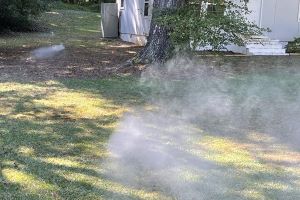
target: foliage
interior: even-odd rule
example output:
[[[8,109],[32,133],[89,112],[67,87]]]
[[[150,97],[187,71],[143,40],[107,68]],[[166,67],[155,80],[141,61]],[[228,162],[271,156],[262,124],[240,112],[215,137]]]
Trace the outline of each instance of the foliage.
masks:
[[[287,48],[287,53],[300,53],[300,38],[296,38],[295,40],[288,43]]]
[[[166,27],[170,30],[170,35],[175,45],[186,46],[190,43],[193,48],[200,46],[204,47],[209,45],[214,50],[226,49],[226,45],[233,44],[241,46],[243,45],[247,38],[253,35],[258,35],[265,31],[264,29],[260,29],[257,25],[249,21],[246,17],[250,12],[247,7],[247,2],[244,0],[239,0],[235,2],[227,0],[190,0],[183,6],[176,9],[156,10],[156,21]]]
[[[55,81],[32,83],[21,83],[14,82],[0,83],[0,94],[1,98],[0,105],[0,122],[1,128],[0,133],[0,164],[1,168],[0,177],[0,199],[20,199],[25,200],[56,199],[129,199],[118,192],[125,192],[144,200],[150,192],[138,193],[128,187],[123,187],[101,176],[98,170],[103,169],[98,160],[104,159],[107,152],[105,145],[122,114],[128,109],[127,105],[133,102],[142,102],[140,93],[144,89],[138,86],[138,79],[129,77],[119,78],[90,80],[74,79],[69,79],[61,82]]]
[[[57,9],[79,10],[86,11],[100,12],[100,4],[103,3],[113,3],[116,1],[114,0],[60,0],[62,1],[58,1],[51,5],[52,8]]]
[[[42,24],[43,26],[48,28],[49,32],[53,32],[53,34],[49,33],[41,33],[37,32],[23,33],[14,34],[15,37],[11,37],[11,35],[1,35],[0,39],[0,43],[2,48],[14,48],[18,49],[24,46],[32,48],[37,48],[39,47],[57,44],[64,43],[65,46],[77,48],[84,46],[84,47],[101,49],[103,46],[108,45],[105,41],[99,40],[101,31],[99,27],[100,14],[99,13],[74,10],[63,10],[57,9],[50,12],[44,12],[35,20],[38,24]]]
[[[113,3],[116,1],[114,0],[62,0],[62,2],[67,3],[81,5],[87,5],[98,4],[102,2],[107,3]]]
[[[9,29],[15,31],[27,31],[31,30],[32,20],[33,17],[36,16],[42,12],[46,7],[46,2],[42,0],[8,0],[10,1],[4,0],[0,0],[0,31],[2,31],[6,29]]]
[[[52,10],[70,10],[85,11],[90,12],[88,11],[100,12],[99,4],[95,4],[85,5],[75,4],[65,3],[61,1],[55,1],[50,3],[49,4],[49,8]]]

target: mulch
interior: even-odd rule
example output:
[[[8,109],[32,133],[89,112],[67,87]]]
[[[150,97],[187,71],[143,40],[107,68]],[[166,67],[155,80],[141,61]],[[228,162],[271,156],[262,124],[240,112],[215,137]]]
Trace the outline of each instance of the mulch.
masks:
[[[137,46],[117,40],[109,42],[111,43],[103,47],[96,48],[94,47],[90,48],[84,47],[69,47],[67,46],[65,50],[52,58],[42,59],[31,59],[31,52],[35,49],[23,47],[15,48],[0,48],[0,81],[38,81],[68,78],[101,78],[114,75],[117,73],[136,73],[140,68],[135,66],[125,67],[124,63],[132,58],[140,51],[141,47]]]

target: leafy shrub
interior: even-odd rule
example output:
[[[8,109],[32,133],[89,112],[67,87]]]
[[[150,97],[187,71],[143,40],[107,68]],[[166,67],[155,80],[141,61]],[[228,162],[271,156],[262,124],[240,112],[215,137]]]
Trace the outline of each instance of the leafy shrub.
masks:
[[[260,35],[265,31],[269,31],[266,29],[262,29],[252,22],[248,20],[246,16],[250,13],[247,6],[248,1],[242,0],[233,1],[231,0],[190,0],[182,6],[176,9],[155,10],[154,15],[154,20],[169,29],[170,35],[173,42],[176,45],[186,47],[191,45],[194,49],[200,46],[205,47],[209,46],[213,50],[217,50],[226,49],[226,45],[235,44],[239,46],[243,46],[249,37],[250,38],[254,35]]]
[[[81,5],[89,5],[98,4],[102,2],[107,3],[114,3],[117,1],[115,0],[62,0],[62,2],[67,3]]]
[[[295,40],[288,43],[287,48],[287,53],[300,53],[300,38],[296,38]]]
[[[6,30],[19,31],[28,31],[32,30],[32,19],[39,14],[45,9],[46,9],[47,2],[43,0],[0,0],[0,31]]]
[[[88,4],[84,5],[76,4],[65,3],[61,1],[57,1],[49,3],[48,7],[51,9],[58,10],[72,10],[85,11],[100,12],[100,5],[98,4]]]
[[[72,10],[89,11],[96,12],[100,12],[100,4],[103,3],[114,3],[117,1],[115,0],[62,0],[50,4],[50,6],[54,9]]]

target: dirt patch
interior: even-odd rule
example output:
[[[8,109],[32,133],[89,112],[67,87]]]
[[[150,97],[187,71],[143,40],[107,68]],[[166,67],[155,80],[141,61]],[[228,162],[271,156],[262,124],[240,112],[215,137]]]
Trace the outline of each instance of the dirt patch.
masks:
[[[123,42],[119,40],[112,40],[104,42],[108,43],[102,47],[94,47],[66,46],[66,49],[61,53],[51,58],[37,60],[35,59],[30,59],[33,48],[28,48],[24,47],[18,48],[0,48],[0,81],[36,81],[60,78],[68,78],[72,77],[77,78],[99,78],[111,75],[115,72],[117,68],[135,55],[142,48],[132,44]]]

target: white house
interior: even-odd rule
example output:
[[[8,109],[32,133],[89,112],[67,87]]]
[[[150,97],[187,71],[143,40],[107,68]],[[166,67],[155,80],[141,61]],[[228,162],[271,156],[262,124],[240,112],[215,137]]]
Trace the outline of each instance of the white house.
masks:
[[[261,27],[270,28],[272,31],[262,36],[256,37],[249,41],[245,47],[237,47],[233,45],[229,46],[228,49],[235,52],[253,55],[284,55],[285,51],[284,47],[287,42],[292,40],[296,37],[300,37],[300,0],[249,0],[248,8],[252,11],[248,18],[250,20],[254,22]],[[147,37],[149,32],[152,15],[152,8],[153,0],[117,0],[119,12],[119,29],[121,40],[132,42],[143,46],[147,41]]]
[[[152,16],[152,10],[153,0],[117,0],[119,12],[119,29],[120,37],[122,40],[131,42],[139,45],[143,45],[146,43],[147,39],[146,39],[149,33]]]

